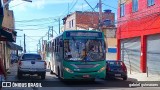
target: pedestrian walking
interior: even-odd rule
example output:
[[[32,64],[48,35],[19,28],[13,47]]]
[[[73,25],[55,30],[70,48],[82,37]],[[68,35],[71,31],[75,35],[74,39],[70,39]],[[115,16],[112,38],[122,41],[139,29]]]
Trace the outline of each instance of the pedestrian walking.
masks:
[[[2,62],[2,61],[0,57],[0,90],[2,90],[2,81],[6,80],[6,74],[3,63]]]

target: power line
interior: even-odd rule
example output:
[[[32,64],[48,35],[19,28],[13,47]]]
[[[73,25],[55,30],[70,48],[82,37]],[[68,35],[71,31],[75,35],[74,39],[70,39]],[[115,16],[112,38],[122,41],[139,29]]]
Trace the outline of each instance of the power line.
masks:
[[[67,10],[69,15],[70,11],[69,13],[69,2],[68,5],[67,9],[64,10],[62,14],[63,16],[64,14],[64,12],[65,14]],[[71,2],[71,6],[74,2],[74,0]]]
[[[22,20],[14,21],[18,23],[19,22],[34,22],[45,21],[43,20],[47,21],[45,20],[51,20],[57,18],[55,17],[60,17],[58,16],[54,17],[50,17],[44,18],[35,19],[27,20]]]
[[[150,25],[143,28],[143,29],[132,30],[129,32],[137,31],[141,31],[154,29],[159,29],[160,27],[153,28],[149,28],[149,29],[147,28],[154,24],[158,19],[159,21],[158,17],[159,19],[159,16],[155,16],[157,17],[154,17],[154,21],[151,17],[151,20],[153,20],[153,23],[152,21]],[[137,27],[138,27],[143,24],[145,23],[143,23],[139,25],[134,26]],[[125,30],[128,26],[127,24],[126,27],[123,28],[123,30]],[[128,31],[120,31],[122,32],[126,32]],[[149,22],[144,22],[146,23],[144,24],[148,23]],[[148,21],[150,21],[149,19]]]
[[[30,37],[31,36],[26,35],[27,37],[34,41],[38,41],[37,40]]]
[[[26,2],[23,2],[16,5],[8,7],[11,8],[24,4]]]
[[[30,31],[31,29],[31,31],[36,30],[45,30],[47,28],[37,28],[33,29],[32,27],[32,29],[30,28],[26,29],[19,29],[21,30],[25,31],[24,30]]]
[[[103,5],[110,7],[117,10],[117,8],[113,7],[114,6],[106,5],[104,2]]]
[[[75,6],[77,4],[78,0],[76,0],[76,1],[69,11],[70,13],[71,11]]]
[[[47,24],[51,24],[55,22],[48,22],[50,23],[46,23],[36,24],[26,24],[28,25],[22,24],[18,24],[18,26],[38,26]]]
[[[86,1],[88,0],[84,0],[94,12],[95,12],[94,8]]]

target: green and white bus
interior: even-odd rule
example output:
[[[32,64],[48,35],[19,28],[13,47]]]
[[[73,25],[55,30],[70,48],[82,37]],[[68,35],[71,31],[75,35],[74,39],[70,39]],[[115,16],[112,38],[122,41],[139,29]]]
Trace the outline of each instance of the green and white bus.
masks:
[[[72,30],[70,31],[65,31],[61,34],[55,38],[49,41],[47,47],[46,51],[48,55],[47,55],[50,62],[51,68],[51,72],[55,73],[59,78],[67,80],[71,79],[74,80],[81,80],[85,79],[91,80],[95,80],[95,78],[105,78],[106,72],[106,59],[105,61],[106,55],[105,51],[106,49],[105,42],[103,33],[98,31],[79,30]]]

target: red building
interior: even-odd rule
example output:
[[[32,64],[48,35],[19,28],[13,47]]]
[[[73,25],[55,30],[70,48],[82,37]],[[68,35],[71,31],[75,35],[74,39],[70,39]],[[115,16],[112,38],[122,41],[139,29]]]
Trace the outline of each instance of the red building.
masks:
[[[84,29],[82,30],[86,29],[89,30],[90,28],[94,29],[98,29],[99,21],[99,12],[91,12],[83,11],[85,12],[79,11],[77,11],[73,13],[68,15],[61,20],[63,20],[64,30],[80,30]],[[115,14],[111,12],[111,11],[110,9],[107,13],[107,9],[106,11],[102,13],[102,21],[107,21],[108,19],[111,23],[112,27],[114,27],[114,24],[111,22],[114,22],[115,18]]]
[[[152,73],[160,74],[160,47],[159,49],[160,43],[160,0],[119,0],[118,9],[118,15],[117,40],[118,44],[117,47],[118,47],[117,52],[118,50],[117,59],[119,60],[121,59],[122,60],[126,63],[127,67],[131,70],[142,72],[145,73],[148,69],[148,72],[154,74]]]

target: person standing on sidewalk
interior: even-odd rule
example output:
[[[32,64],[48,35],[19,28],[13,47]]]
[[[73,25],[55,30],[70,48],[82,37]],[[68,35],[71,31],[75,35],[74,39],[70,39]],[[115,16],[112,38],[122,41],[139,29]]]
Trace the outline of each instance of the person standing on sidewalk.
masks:
[[[2,85],[1,87],[2,83],[1,82],[4,80],[2,79],[6,80],[6,74],[2,61],[0,57],[0,89],[1,90],[2,89]],[[3,77],[4,77],[4,78],[3,79]]]

